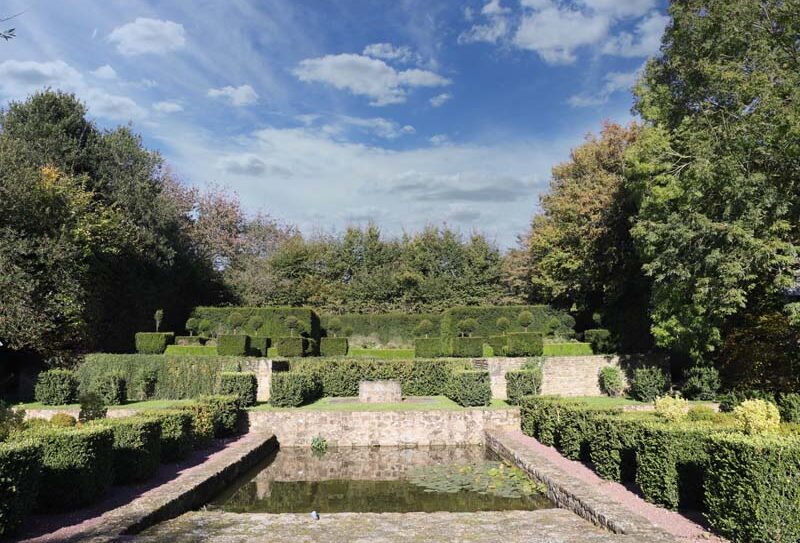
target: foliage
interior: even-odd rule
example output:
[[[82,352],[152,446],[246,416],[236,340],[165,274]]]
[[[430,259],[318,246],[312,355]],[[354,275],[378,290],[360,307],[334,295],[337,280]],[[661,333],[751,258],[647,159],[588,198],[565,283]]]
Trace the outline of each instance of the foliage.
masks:
[[[320,339],[320,355],[325,357],[328,356],[344,356],[348,354],[349,343],[348,342],[348,338],[336,338],[324,337]]]
[[[105,405],[120,405],[125,402],[127,395],[127,388],[125,379],[121,374],[109,373],[100,377],[94,384],[94,390],[100,397]]]
[[[82,423],[105,418],[107,411],[106,405],[101,396],[95,392],[85,392],[80,395],[79,400],[80,404],[79,417],[79,421]]]
[[[718,370],[711,366],[693,366],[685,374],[686,378],[682,387],[681,392],[684,397],[690,400],[714,400],[721,384]]]
[[[166,350],[167,346],[174,343],[174,333],[170,332],[163,333],[159,332],[137,332],[135,336],[136,351],[141,354],[162,354]]]
[[[220,356],[247,356],[250,351],[250,337],[246,335],[222,334],[218,336],[217,343],[217,351]]]
[[[323,454],[327,451],[328,445],[327,441],[324,437],[320,436],[316,436],[312,438],[311,449],[314,453],[319,455]]]
[[[592,423],[592,430],[588,438],[591,462],[597,474],[602,478],[622,483],[634,482],[636,474],[636,450],[644,428],[643,421],[652,420],[652,414],[645,414],[633,413],[622,417],[614,415],[604,415],[595,417]]]
[[[688,410],[687,417],[689,421],[698,422],[708,422],[716,424],[720,424],[731,425],[731,416],[727,414],[715,411],[712,407],[705,405],[694,405]]]
[[[286,357],[302,357],[309,354],[309,342],[307,338],[301,337],[278,337],[275,341],[275,345],[279,356]]]
[[[447,397],[464,407],[481,406],[489,405],[491,397],[491,391],[489,375],[487,371],[469,370],[461,370],[459,371],[454,371],[450,376],[446,391]]]
[[[788,393],[782,394],[778,397],[778,405],[781,417],[784,422],[793,423],[800,423],[800,394],[794,393]]]
[[[237,333],[239,328],[243,325],[245,321],[245,317],[238,311],[233,310],[227,316],[226,320],[226,324],[230,327],[234,334]]]
[[[738,428],[746,434],[751,435],[763,434],[773,432],[777,432],[780,426],[780,414],[778,408],[773,402],[755,399],[753,400],[746,400],[734,408],[733,412]]]
[[[9,443],[0,443],[0,494],[3,498],[0,502],[0,538],[5,539],[17,531],[26,517],[34,508],[39,491],[41,473],[42,451],[40,446],[32,441],[26,440]]]
[[[443,351],[442,338],[438,337],[432,338],[417,338],[414,342],[414,358],[436,358],[443,355]]]
[[[113,433],[113,458],[114,484],[121,485],[143,481],[155,475],[160,463],[161,451],[161,426],[159,422],[150,417],[133,416],[118,418],[110,418],[94,421],[92,425],[111,429]]]
[[[72,416],[68,414],[64,413],[56,413],[50,418],[49,423],[52,425],[58,427],[72,427],[77,424],[77,420]]]
[[[182,407],[181,410],[190,416],[191,440],[191,446],[195,449],[204,449],[209,447],[213,442],[215,430],[213,414],[210,408],[206,405],[196,402]]]
[[[497,330],[504,334],[507,332],[511,325],[511,323],[508,317],[499,317],[495,322],[495,326]]]
[[[165,463],[178,461],[187,457],[193,448],[192,415],[184,410],[154,410],[141,412],[137,415],[144,417],[149,417],[160,425],[161,447],[161,461]]]
[[[0,399],[0,443],[6,440],[9,435],[15,432],[22,430],[24,427],[25,411],[21,409],[14,409],[7,405]]]
[[[199,356],[219,356],[218,348],[216,346],[202,345],[168,345],[164,353],[166,356],[190,356],[194,357]]]
[[[415,335],[419,336],[423,336],[427,338],[434,330],[434,324],[428,318],[423,318],[417,325],[414,329]]]
[[[238,433],[240,419],[242,414],[241,407],[239,403],[240,399],[236,396],[230,395],[210,395],[197,398],[195,402],[198,407],[202,410],[206,410],[210,415],[212,423],[214,437],[219,438],[229,437]]]
[[[507,344],[505,348],[504,355],[511,357],[522,357],[541,356],[543,353],[543,340],[541,335],[536,333],[526,333],[513,333],[507,334]]]
[[[477,337],[456,337],[450,338],[451,352],[451,356],[459,358],[480,358],[483,354],[483,338]]]
[[[621,369],[615,366],[604,366],[599,373],[599,386],[602,392],[612,397],[616,397],[622,395],[625,386],[623,376]]]
[[[571,357],[576,356],[590,356],[594,354],[592,347],[589,343],[579,342],[570,342],[566,343],[544,343],[543,348],[543,355],[556,357],[561,356],[567,356]]]
[[[159,331],[162,321],[163,321],[164,313],[163,309],[157,309],[154,314],[155,330],[157,332]]]
[[[733,412],[734,408],[739,405],[744,401],[750,399],[757,399],[767,401],[772,403],[776,402],[776,397],[774,393],[757,390],[739,390],[737,391],[731,391],[719,397],[720,411],[728,413]]]
[[[513,371],[508,371],[505,376],[508,402],[513,405],[519,405],[524,396],[538,395],[540,392],[542,377],[542,371],[539,366],[535,369],[529,369]]]
[[[311,309],[299,307],[204,307],[195,307],[191,315],[195,317],[209,322],[209,328],[215,335],[235,333],[236,331],[228,319],[231,314],[237,314],[243,323],[255,318],[261,319],[263,323],[257,330],[247,330],[253,334],[272,338],[293,336],[299,333],[316,339],[321,336],[319,316]],[[238,322],[238,317],[234,319]]]
[[[477,329],[479,325],[477,320],[474,318],[466,318],[461,320],[457,323],[457,327],[460,337],[468,337],[472,335]]]
[[[438,313],[408,313],[392,311],[383,313],[348,313],[332,315],[321,315],[321,327],[325,330],[329,330],[329,323],[334,319],[342,323],[342,331],[344,336],[362,338],[368,338],[380,345],[410,346],[414,338],[433,334],[438,335],[442,315]],[[425,324],[420,328],[423,321],[428,321],[429,325]]]
[[[42,372],[38,375],[35,390],[35,395],[36,401],[46,405],[65,405],[74,402],[77,394],[77,383],[74,372],[63,369],[55,369]]]
[[[668,396],[664,396],[654,399],[655,411],[658,416],[670,422],[679,422],[687,419],[689,408],[689,402],[685,399]]]
[[[595,354],[599,354],[612,353],[616,350],[609,330],[605,329],[590,329],[583,331],[584,339],[591,344],[592,349]]]
[[[263,336],[250,336],[250,355],[264,357],[268,356],[268,351],[271,344],[270,338]]]
[[[232,395],[238,397],[240,407],[248,407],[256,404],[257,392],[257,382],[256,375],[251,372],[224,372],[221,374],[220,389],[220,394],[225,395]]]
[[[545,335],[553,335],[568,338],[574,335],[574,320],[568,314],[545,305],[534,305],[532,306],[490,306],[468,307],[453,307],[445,311],[442,316],[441,327],[443,337],[455,337],[459,335],[457,327],[457,323],[466,318],[472,318],[477,320],[478,326],[474,332],[476,336],[486,337],[498,334],[497,321],[500,317],[505,317],[514,322],[514,326],[507,331],[520,332],[525,328],[518,323],[517,319],[520,313],[526,312],[531,314],[532,320],[528,326],[532,331]]]
[[[524,328],[524,331],[527,332],[530,325],[534,322],[534,318],[532,313],[527,310],[522,310],[517,316],[516,320],[519,325]]]
[[[277,407],[296,407],[314,400],[320,396],[322,388],[319,377],[315,374],[306,372],[295,372],[291,371],[274,373],[271,382],[270,403]]]
[[[667,391],[669,387],[669,383],[666,373],[660,368],[654,367],[635,368],[633,375],[633,379],[629,389],[630,395],[635,399],[644,402],[652,402]]]
[[[191,336],[191,334],[199,332],[199,318],[191,317],[186,320],[185,327],[186,331],[189,331]]]

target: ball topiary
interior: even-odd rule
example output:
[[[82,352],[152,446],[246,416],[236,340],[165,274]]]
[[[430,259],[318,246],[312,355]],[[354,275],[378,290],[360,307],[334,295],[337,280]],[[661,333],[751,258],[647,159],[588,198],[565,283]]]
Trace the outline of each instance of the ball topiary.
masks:
[[[459,332],[462,337],[468,337],[477,330],[479,324],[477,320],[473,318],[466,318],[460,321],[459,321],[457,326]]]
[[[510,320],[506,317],[499,317],[495,323],[497,329],[503,334],[507,332],[511,325]]]
[[[244,323],[244,317],[241,313],[237,311],[232,311],[228,316],[226,320],[227,324],[232,328],[234,332],[238,330]]]
[[[198,332],[199,322],[197,318],[192,317],[186,320],[185,328],[192,336],[194,332]]]
[[[528,331],[528,327],[532,324],[533,320],[533,316],[531,312],[527,310],[524,310],[519,313],[517,317],[517,323],[522,327],[523,327],[526,332]]]
[[[63,427],[74,427],[77,423],[75,417],[65,413],[56,413],[50,418],[49,423],[54,426]]]
[[[423,337],[428,338],[433,331],[434,327],[433,323],[429,319],[424,319],[419,322],[415,328],[415,334],[419,337]]]

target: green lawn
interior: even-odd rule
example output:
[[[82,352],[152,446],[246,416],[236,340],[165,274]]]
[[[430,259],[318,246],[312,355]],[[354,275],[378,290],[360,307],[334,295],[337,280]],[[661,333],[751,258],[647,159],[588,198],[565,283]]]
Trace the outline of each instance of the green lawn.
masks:
[[[408,402],[392,403],[358,403],[354,397],[352,402],[343,403],[339,401],[343,398],[322,398],[312,403],[296,408],[283,408],[275,407],[267,403],[263,403],[249,409],[259,411],[282,411],[295,410],[318,411],[409,411],[432,410],[459,410],[466,409],[444,396],[432,397],[433,402],[417,403]],[[504,401],[492,399],[489,408],[496,409],[507,409],[512,407]]]

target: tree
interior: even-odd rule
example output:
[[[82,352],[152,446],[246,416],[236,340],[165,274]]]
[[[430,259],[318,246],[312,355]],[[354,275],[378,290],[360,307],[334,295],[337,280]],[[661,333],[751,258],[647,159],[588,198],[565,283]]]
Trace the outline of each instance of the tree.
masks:
[[[517,322],[520,326],[524,328],[525,332],[528,332],[528,327],[532,324],[533,320],[533,316],[531,312],[526,310],[522,310],[517,317]]]
[[[427,339],[432,331],[433,331],[434,327],[433,323],[428,319],[424,319],[419,322],[415,328],[415,332],[417,336],[423,336]]]
[[[342,322],[340,318],[334,317],[327,323],[326,329],[332,332],[334,337],[337,337],[337,333],[342,330]]]
[[[156,332],[158,332],[162,322],[164,316],[164,312],[163,309],[157,309],[154,314],[155,328]]]
[[[190,317],[185,324],[185,328],[192,336],[194,332],[199,331],[199,320],[194,317]]]
[[[241,313],[237,311],[233,311],[228,315],[227,319],[227,323],[232,329],[235,334],[244,323],[244,317]]]
[[[499,317],[496,321],[496,327],[504,336],[510,327],[510,322],[508,318],[504,317]]]
[[[477,330],[479,325],[476,319],[472,318],[466,318],[460,321],[459,321],[457,325],[459,332],[462,337],[468,337]]]

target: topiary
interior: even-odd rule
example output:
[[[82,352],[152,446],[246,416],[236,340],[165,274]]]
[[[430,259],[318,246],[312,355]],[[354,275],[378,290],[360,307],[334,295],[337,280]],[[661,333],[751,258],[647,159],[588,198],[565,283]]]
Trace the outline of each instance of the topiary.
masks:
[[[622,372],[617,366],[604,366],[599,373],[599,386],[602,392],[612,397],[620,396],[624,390],[624,382]]]
[[[427,339],[434,328],[433,324],[429,319],[424,319],[419,322],[415,328],[415,334],[419,337],[423,336]]]
[[[77,392],[77,382],[74,372],[63,369],[54,369],[43,372],[38,375],[35,387],[35,399],[45,405],[64,405],[74,402]]]
[[[95,383],[95,392],[102,398],[104,405],[120,405],[124,403],[126,399],[127,385],[125,379],[122,375],[114,373],[110,373],[101,376]]]
[[[209,319],[201,319],[198,323],[198,332],[206,335],[210,332],[212,325]]]
[[[499,317],[495,323],[496,327],[503,335],[507,332],[511,325],[510,320],[506,317]]]
[[[746,400],[734,408],[733,412],[738,428],[745,433],[750,435],[777,432],[780,428],[780,414],[776,405],[770,402],[756,399],[757,400]]]
[[[715,399],[721,383],[719,373],[716,368],[709,366],[695,366],[686,371],[685,376],[685,381],[681,390],[683,396],[691,400],[703,400],[710,401]]]
[[[340,332],[342,328],[342,320],[338,317],[333,317],[328,323],[326,327],[327,330],[333,333],[333,337],[337,337],[338,332]]]
[[[160,326],[163,320],[164,313],[163,309],[157,309],[154,314],[155,328],[156,332],[158,332],[160,328]]]
[[[244,317],[241,313],[237,311],[232,311],[228,316],[226,320],[227,323],[233,330],[235,332],[243,325],[244,321]]]
[[[290,332],[290,336],[294,337],[294,333],[299,329],[300,324],[298,318],[291,315],[286,318],[284,322],[286,327]]]
[[[61,427],[74,427],[77,423],[75,417],[65,413],[56,413],[50,418],[49,423],[54,426]]]
[[[254,315],[248,319],[247,323],[245,328],[250,332],[254,333],[258,331],[264,324],[264,319],[258,315]]]
[[[655,411],[658,416],[672,422],[679,422],[687,418],[689,407],[689,402],[685,399],[668,396],[664,396],[655,399]]]
[[[524,328],[525,332],[527,332],[529,327],[532,323],[534,319],[532,314],[529,310],[524,310],[519,313],[517,317],[517,322],[520,326]]]
[[[199,323],[199,319],[192,317],[187,320],[185,326],[185,330],[189,331],[190,335],[193,335],[193,333],[198,331]]]
[[[462,337],[468,337],[477,330],[479,325],[477,320],[473,318],[466,318],[458,322],[457,328],[459,332]]]
[[[633,381],[630,387],[630,394],[635,399],[644,402],[652,402],[658,397],[664,394],[667,390],[669,386],[669,382],[665,373],[660,368],[654,367],[636,368],[633,377]]]
[[[80,404],[79,421],[85,423],[90,421],[104,418],[108,412],[101,396],[95,392],[90,392],[82,395],[79,400]]]

